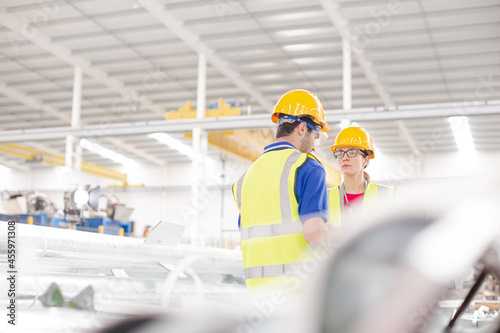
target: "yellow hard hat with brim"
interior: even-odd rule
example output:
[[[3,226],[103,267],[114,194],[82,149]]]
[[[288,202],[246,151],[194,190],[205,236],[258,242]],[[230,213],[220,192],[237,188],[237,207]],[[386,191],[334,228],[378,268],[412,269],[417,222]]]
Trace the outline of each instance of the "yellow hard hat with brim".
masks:
[[[369,134],[364,128],[351,126],[345,128],[339,133],[335,139],[334,143],[331,147],[332,152],[336,152],[337,148],[343,146],[351,146],[364,149],[369,152],[371,160],[375,157],[373,141]]]
[[[292,90],[284,94],[278,101],[274,107],[272,118],[273,123],[277,123],[281,115],[289,115],[297,117],[306,116],[312,117],[320,126],[323,132],[327,132],[330,130],[330,126],[325,122],[325,112],[319,98],[314,94],[306,90],[296,89],[297,90]]]

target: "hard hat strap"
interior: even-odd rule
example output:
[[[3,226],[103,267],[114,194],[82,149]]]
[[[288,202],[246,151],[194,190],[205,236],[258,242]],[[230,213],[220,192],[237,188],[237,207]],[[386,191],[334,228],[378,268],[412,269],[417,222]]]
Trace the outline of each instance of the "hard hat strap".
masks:
[[[321,131],[317,128],[307,122],[302,120],[297,117],[289,115],[284,115],[280,117],[278,121],[278,125],[285,123],[301,122],[306,124],[308,128],[309,128],[319,133],[321,133]]]

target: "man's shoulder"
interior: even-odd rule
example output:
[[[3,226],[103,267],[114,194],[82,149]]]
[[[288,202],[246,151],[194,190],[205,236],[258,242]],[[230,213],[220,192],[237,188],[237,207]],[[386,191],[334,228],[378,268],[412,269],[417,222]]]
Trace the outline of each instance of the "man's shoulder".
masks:
[[[324,166],[312,155],[308,154],[307,158],[304,164],[304,167],[312,168],[314,169],[319,168],[324,171]]]
[[[320,162],[313,158],[307,158],[304,163],[304,164],[299,167],[298,174],[299,177],[303,177],[310,178],[310,177],[317,178],[325,178],[326,176],[324,167]]]

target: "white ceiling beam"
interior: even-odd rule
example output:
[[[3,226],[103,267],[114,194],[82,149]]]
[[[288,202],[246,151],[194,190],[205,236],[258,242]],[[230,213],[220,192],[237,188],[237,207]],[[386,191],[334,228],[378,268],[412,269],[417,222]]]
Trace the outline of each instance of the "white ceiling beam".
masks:
[[[372,64],[366,57],[363,50],[359,48],[353,47],[352,42],[355,38],[355,35],[349,30],[348,21],[341,16],[339,10],[338,5],[331,0],[320,0],[321,3],[333,24],[338,31],[344,42],[348,42],[359,66],[362,68],[365,75],[376,91],[385,105],[393,105],[389,95],[379,81],[378,76],[372,68]]]
[[[164,166],[166,165],[166,161],[156,157],[154,157],[146,153],[145,153],[138,148],[137,148],[118,139],[110,137],[105,137],[104,140],[115,145],[116,146],[145,159],[155,164],[160,166]]]
[[[36,110],[41,110],[50,115],[65,122],[69,123],[72,119],[70,117],[56,108],[46,104],[39,100],[30,96],[23,91],[7,86],[7,84],[3,82],[0,82],[0,94],[5,96],[20,103]]]
[[[406,140],[413,152],[413,153],[417,155],[417,156],[421,154],[420,150],[413,139],[409,130],[405,124],[401,120],[397,120],[396,123],[399,129],[401,134],[405,140]]]
[[[164,166],[166,164],[164,160],[151,156],[141,151],[137,148],[118,139],[110,137],[106,137],[104,140],[120,148],[136,155],[145,159],[152,163],[160,166]],[[26,144],[36,149],[50,154],[59,156],[63,156],[63,151],[58,149],[54,149],[46,145],[42,144],[38,142],[28,141]],[[87,163],[91,161],[86,159]]]
[[[55,117],[66,122],[71,123],[71,118],[56,108],[45,104],[40,100],[29,96],[24,92],[7,86],[4,82],[0,82],[0,94],[4,95],[21,104],[32,108],[36,110],[42,110]],[[139,150],[114,138],[103,138],[107,141],[126,150],[131,153],[144,158],[153,163],[161,166],[165,165],[165,161],[143,153],[138,151]],[[57,155],[65,155],[61,152],[51,150],[50,152],[48,147],[38,145],[37,149],[39,149]],[[93,137],[101,135],[95,133],[94,131]],[[35,142],[37,139],[33,139]],[[3,142],[9,142],[8,140]]]
[[[254,18],[263,18],[286,14],[291,14],[309,12],[318,12],[322,11],[321,5],[308,5],[301,7],[296,7],[288,8],[285,6],[281,6],[282,8],[271,10],[265,10],[251,13],[239,13],[235,14],[223,13],[222,17],[218,15],[204,18],[198,18],[187,20],[183,23],[187,26],[202,24],[218,23],[222,21],[226,22],[248,20]],[[165,5],[166,9],[171,10],[170,5]],[[217,2],[213,2],[214,7],[218,6]],[[231,1],[226,1],[226,3],[231,3]],[[220,5],[224,2],[219,1]]]
[[[132,88],[126,87],[124,83],[116,79],[109,78],[107,73],[99,68],[93,66],[86,60],[80,57],[72,55],[72,51],[58,44],[51,42],[49,37],[42,35],[39,31],[28,40],[74,67],[81,65],[83,72],[122,96],[138,102],[142,105],[163,117],[165,113],[163,107],[156,105],[151,101]],[[19,90],[9,87],[4,83],[0,81],[0,93],[9,97],[24,105],[31,107],[37,110],[41,110],[66,122],[71,122],[71,118],[54,107],[45,104],[41,101],[29,96],[25,93]],[[27,27],[22,22],[12,15],[7,14],[0,12],[0,22],[14,33],[23,36],[22,31]],[[165,162],[159,159],[137,151],[138,150],[116,139],[108,140],[114,144],[155,164],[163,166]]]
[[[352,41],[356,41],[355,36],[350,30],[348,26],[348,21],[341,16],[338,5],[331,0],[320,0],[321,3],[328,15],[330,19],[338,31],[343,41],[343,48],[348,47],[350,54],[354,54],[358,64],[363,71],[366,77],[380,97],[385,105],[394,105],[393,101],[388,93],[381,83],[376,72],[372,69],[372,64],[365,55],[364,49],[359,48],[352,46]],[[398,121],[397,125],[400,129],[403,136],[411,148],[414,154],[419,155],[420,151],[414,142],[408,129],[403,121]]]
[[[120,136],[141,135],[158,132],[182,133],[191,131],[194,126],[209,131],[219,131],[243,129],[268,128],[273,127],[269,114],[258,114],[260,115],[180,120],[121,123],[111,124],[104,128],[99,125],[87,125],[76,129],[68,127],[0,131],[0,142],[21,142],[35,140],[52,140],[64,138],[68,135],[73,135],[81,137],[92,137],[98,135],[105,137],[110,136]],[[500,115],[500,101],[488,101],[488,103],[475,105],[456,103],[393,107],[389,108],[381,107],[376,109],[370,108],[343,110],[326,110],[326,122],[331,123],[339,123],[343,119],[349,118],[353,122],[364,122],[408,120],[419,119],[444,118],[452,116],[467,116]]]
[[[252,84],[242,77],[240,73],[232,68],[230,63],[224,60],[218,55],[214,49],[210,48],[207,44],[200,40],[200,36],[197,35],[185,26],[184,22],[165,10],[163,4],[156,0],[138,0],[138,2],[160,22],[183,41],[196,52],[204,54],[210,64],[216,68],[225,76],[229,79],[238,87],[253,97],[256,103],[260,104],[264,109],[271,112],[273,108],[273,104],[268,101],[265,97],[252,86]]]
[[[70,121],[70,117],[69,117],[62,112],[55,108],[49,105],[45,104],[41,101],[29,96],[29,95],[22,91],[7,86],[4,82],[0,82],[0,94],[1,94],[36,110],[41,110],[48,114],[52,115],[58,119],[68,122]],[[0,159],[0,164],[23,171],[29,171],[29,167],[15,163],[10,162],[4,159]],[[32,142],[28,142],[29,145],[37,149],[45,151],[52,154],[60,154],[60,152],[56,151],[45,145],[38,143]]]
[[[149,30],[154,30],[163,29],[163,25],[157,23],[149,26],[126,28],[122,28],[105,31],[101,31],[64,35],[53,37],[52,42],[58,42],[68,40],[74,41],[80,38],[88,38],[108,36],[109,33],[118,34],[129,32],[137,33],[139,31],[147,32]],[[494,22],[476,23],[471,23],[463,22],[459,25],[452,25],[444,27],[433,28],[433,32],[437,34],[448,33],[446,32],[455,33],[459,30],[462,31],[468,31],[475,29],[483,31],[497,28],[499,24]],[[228,38],[238,38],[244,36],[262,35],[262,29],[251,29],[253,30],[223,32],[217,33],[200,35],[200,39],[204,41]],[[303,29],[320,28],[331,28],[331,22],[321,22],[305,25],[281,26],[277,28],[269,28],[265,31],[270,34]],[[426,34],[427,32],[419,27],[414,29],[390,32],[384,32],[384,38],[404,37],[408,38]],[[131,43],[130,45],[134,47],[156,45],[159,43],[166,44],[179,42],[178,38],[175,38],[151,40]],[[109,50],[127,48],[123,45],[113,45],[111,46],[105,46],[88,48],[75,50],[80,55],[84,52],[95,50]],[[0,48],[11,46],[11,42],[7,41],[0,44]],[[387,46],[388,50],[392,50],[396,47]],[[290,45],[289,41],[282,45]],[[337,38],[337,36],[332,36],[332,38]],[[298,40],[299,43],[305,42]],[[464,43],[461,39],[459,42]]]
[[[109,29],[106,31],[82,32],[65,35],[60,35],[53,38],[54,42],[55,41],[73,40],[74,41],[80,38],[100,37],[104,36],[108,36],[109,33],[114,34],[136,33],[141,32],[145,32],[163,29],[164,28],[161,24],[153,23],[154,24],[139,26],[130,26],[122,27],[114,29]],[[167,42],[174,39],[162,39],[161,42]],[[92,19],[99,19],[99,18],[92,14]],[[63,22],[54,20],[56,25]],[[73,19],[73,17],[68,19],[69,20]]]
[[[38,30],[26,36],[26,31],[31,31],[28,25],[13,15],[4,13],[0,11],[0,23],[22,38],[27,39],[37,46],[61,60],[74,67],[80,66],[85,74],[127,99],[140,103],[144,107],[154,112],[164,118],[165,111],[161,106],[157,105],[147,97],[141,94],[141,90],[130,87],[127,87],[124,82],[112,77],[105,71],[98,67],[94,66],[87,60],[82,57],[73,54],[72,50],[63,46],[63,45],[52,42],[50,38]]]
[[[401,136],[403,137],[410,147],[413,153],[417,156],[421,155],[421,151],[419,147],[416,144],[408,128],[402,120],[397,120],[396,123],[400,131]]]
[[[63,154],[60,150],[52,148],[47,145],[43,144],[39,142],[33,141],[29,141],[25,143],[27,144],[26,145],[42,152],[58,156],[63,156]]]

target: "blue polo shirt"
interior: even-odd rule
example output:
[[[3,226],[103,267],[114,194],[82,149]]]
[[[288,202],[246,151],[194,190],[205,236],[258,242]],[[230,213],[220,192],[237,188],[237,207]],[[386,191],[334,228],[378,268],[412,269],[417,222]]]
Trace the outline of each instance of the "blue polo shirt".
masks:
[[[325,171],[323,165],[314,159],[308,157],[306,161],[299,169],[298,168],[295,189],[295,193],[297,197],[299,205],[299,215],[302,223],[313,217],[320,217],[327,221],[328,211],[328,198]],[[264,153],[265,153],[275,150],[291,148],[296,149],[291,143],[285,142],[277,142],[264,147]],[[240,227],[240,215],[238,218],[238,227]]]

